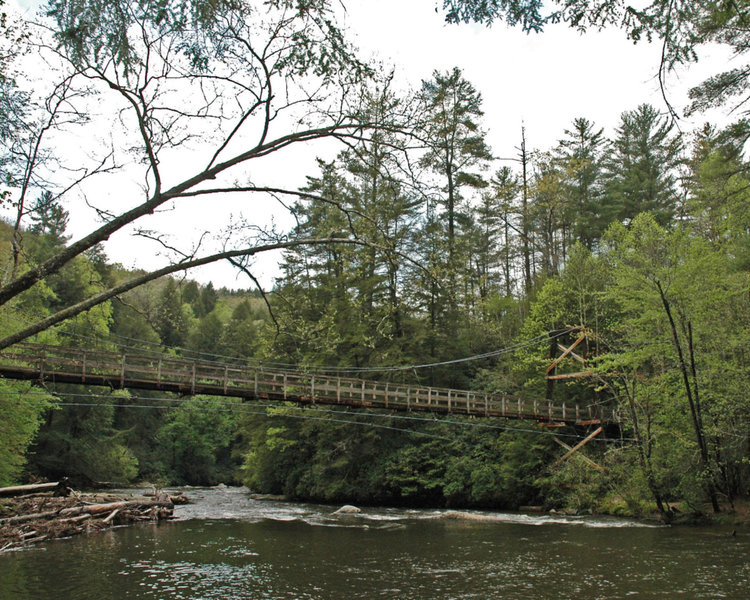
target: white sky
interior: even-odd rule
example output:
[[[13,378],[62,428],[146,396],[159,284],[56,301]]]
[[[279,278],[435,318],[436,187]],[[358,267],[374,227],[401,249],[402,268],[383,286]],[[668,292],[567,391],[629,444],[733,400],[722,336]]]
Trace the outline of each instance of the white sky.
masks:
[[[519,29],[497,24],[490,28],[477,25],[445,25],[442,14],[434,12],[438,0],[344,0],[347,9],[343,20],[351,39],[360,49],[364,57],[372,56],[384,63],[395,65],[400,84],[416,88],[436,70],[445,71],[457,66],[482,95],[488,141],[496,157],[516,157],[522,122],[525,126],[528,149],[550,149],[576,117],[587,117],[611,136],[622,112],[646,102],[665,110],[656,76],[661,48],[659,44],[631,43],[620,30],[579,34],[564,26],[551,26],[542,34],[525,34]],[[668,98],[679,112],[687,105],[687,90],[711,74],[725,68],[729,53],[716,48],[698,64],[668,76]],[[129,267],[154,265],[154,248],[141,250],[127,235],[116,235],[105,246],[110,259]],[[292,160],[287,160],[278,175],[286,188],[304,184],[306,175],[315,175],[314,153],[298,148]],[[238,275],[228,266],[218,265],[191,272],[189,276],[205,283],[211,279],[216,287],[251,287],[245,275]],[[226,212],[213,215],[197,205],[194,214],[201,214],[199,221],[181,220],[174,236],[225,227]],[[268,256],[256,262],[254,273],[267,286],[276,274],[275,258]],[[268,203],[253,207],[255,218],[275,219],[281,226],[289,226],[290,220]],[[70,231],[75,237],[90,231],[93,217],[77,213],[71,215]],[[175,225],[172,213],[152,219],[153,226]],[[706,116],[680,122],[686,132],[708,120]],[[17,0],[27,7],[36,3],[29,0]],[[173,215],[185,214],[183,207]]]

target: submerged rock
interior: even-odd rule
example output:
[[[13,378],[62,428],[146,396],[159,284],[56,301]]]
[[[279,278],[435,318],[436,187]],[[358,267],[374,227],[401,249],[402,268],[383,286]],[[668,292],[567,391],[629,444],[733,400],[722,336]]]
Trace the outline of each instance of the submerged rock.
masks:
[[[486,515],[469,512],[459,511],[444,511],[439,518],[456,520],[479,521],[490,521],[495,522],[501,520],[499,516],[495,515]]]
[[[358,507],[351,505],[344,505],[332,514],[357,514],[363,512]]]

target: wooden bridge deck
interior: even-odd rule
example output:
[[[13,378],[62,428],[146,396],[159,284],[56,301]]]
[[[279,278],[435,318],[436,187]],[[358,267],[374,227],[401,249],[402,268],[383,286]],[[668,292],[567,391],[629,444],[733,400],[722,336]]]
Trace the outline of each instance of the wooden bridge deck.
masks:
[[[364,408],[376,408],[407,412],[414,411],[534,420],[542,422],[584,425],[618,423],[614,411],[589,406],[584,409],[577,406],[551,403],[512,396],[425,386],[398,384],[285,370],[270,370],[266,368],[171,357],[145,352],[120,353],[55,346],[24,344],[10,347],[0,352],[0,377],[23,380],[80,384],[120,388],[159,390],[186,395],[202,394],[256,400],[290,401],[302,404],[325,404]]]

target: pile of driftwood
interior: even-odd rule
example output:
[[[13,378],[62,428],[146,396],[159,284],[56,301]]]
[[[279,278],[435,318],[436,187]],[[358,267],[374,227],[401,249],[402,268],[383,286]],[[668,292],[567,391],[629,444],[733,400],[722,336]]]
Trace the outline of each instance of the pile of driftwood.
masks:
[[[166,492],[155,492],[152,497],[132,498],[100,493],[87,494],[79,493],[69,488],[65,482],[56,482],[0,488],[0,552],[48,540],[101,530],[117,525],[142,521],[155,521],[172,518],[175,501],[179,503],[183,499],[170,497]]]

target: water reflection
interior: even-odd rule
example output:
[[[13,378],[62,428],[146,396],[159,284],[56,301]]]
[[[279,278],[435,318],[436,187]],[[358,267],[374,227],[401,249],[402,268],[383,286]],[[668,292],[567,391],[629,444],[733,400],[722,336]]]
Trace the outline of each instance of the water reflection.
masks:
[[[470,513],[482,519],[445,518],[445,511],[366,510],[360,515],[334,516],[332,507],[253,501],[243,490],[191,490],[200,503],[179,508],[180,522],[121,529],[94,536],[50,543],[44,549],[0,555],[0,599],[55,598],[80,600],[110,598],[189,599],[279,598],[320,599],[357,598],[439,599],[467,598],[538,599],[578,598],[584,600],[626,598],[748,598],[750,571],[747,561],[750,539],[742,535],[734,538],[718,530],[657,528],[618,519],[599,519]]]

